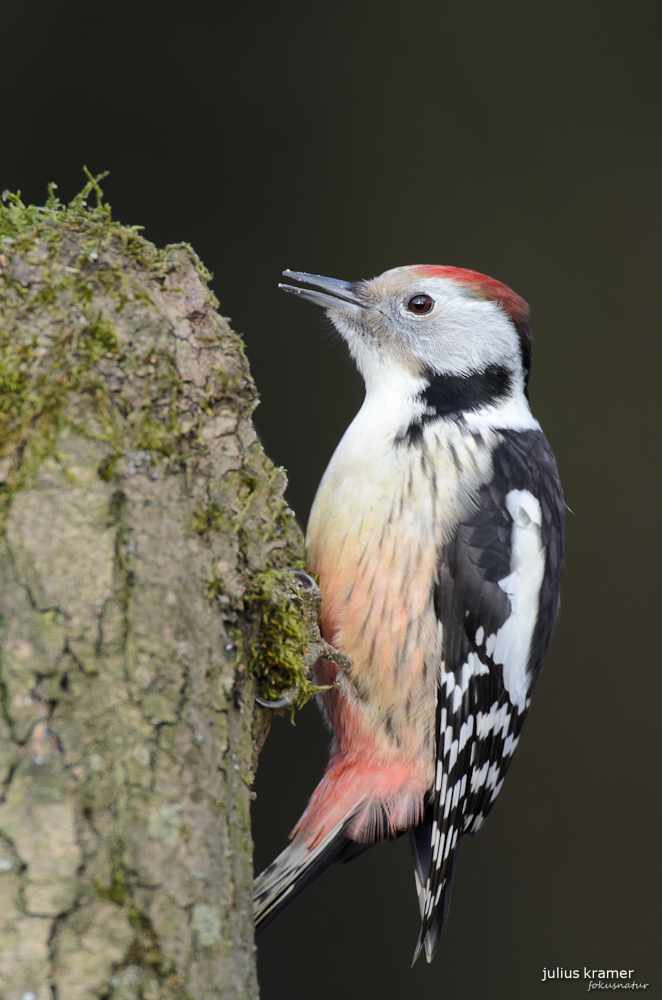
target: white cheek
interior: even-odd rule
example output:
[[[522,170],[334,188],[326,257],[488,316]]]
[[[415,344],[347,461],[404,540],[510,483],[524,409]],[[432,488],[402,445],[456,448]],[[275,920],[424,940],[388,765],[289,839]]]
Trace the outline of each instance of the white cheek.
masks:
[[[465,375],[493,364],[504,364],[516,371],[519,366],[519,342],[517,334],[508,316],[495,302],[475,299],[473,295],[454,294],[445,286],[433,312],[416,320],[410,319],[402,329],[407,338],[409,348],[414,356],[418,357],[431,367],[443,373]]]

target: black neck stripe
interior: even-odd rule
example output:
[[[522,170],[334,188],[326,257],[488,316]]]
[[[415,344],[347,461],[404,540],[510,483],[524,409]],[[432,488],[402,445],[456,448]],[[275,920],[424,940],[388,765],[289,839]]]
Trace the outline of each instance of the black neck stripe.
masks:
[[[425,370],[424,376],[427,381],[426,387],[419,392],[418,400],[425,405],[424,413],[408,426],[405,432],[396,438],[396,443],[416,444],[421,441],[424,426],[440,418],[456,418],[467,412],[474,412],[508,396],[512,389],[512,374],[504,367],[494,364],[479,372],[474,372],[464,376],[437,373],[430,369]]]
[[[429,384],[420,392],[420,398],[426,405],[426,411],[423,416],[424,422],[440,417],[456,416],[466,412],[473,412],[506,397],[512,389],[512,377],[510,372],[502,366],[492,364],[482,371],[469,374],[465,376],[459,375],[441,374],[428,370],[425,375]]]

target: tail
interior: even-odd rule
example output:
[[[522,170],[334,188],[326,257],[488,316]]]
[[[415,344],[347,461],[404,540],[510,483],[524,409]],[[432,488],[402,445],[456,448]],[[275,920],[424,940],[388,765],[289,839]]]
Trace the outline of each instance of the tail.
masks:
[[[369,847],[368,843],[358,844],[345,836],[344,831],[349,823],[345,821],[340,823],[323,838],[311,846],[303,837],[298,837],[256,878],[254,888],[254,913],[256,936],[260,934],[304,889],[314,881],[334,862],[349,860]]]
[[[422,949],[424,948],[427,963],[431,962],[438,948],[443,930],[448,917],[451,895],[452,881],[457,855],[457,847],[452,854],[449,867],[431,917],[427,922],[427,931],[423,939],[423,928],[418,939],[412,963],[415,963]],[[432,831],[432,821],[427,816],[423,823],[409,834],[414,862],[414,870],[416,886],[422,922],[426,924],[425,917],[426,891],[430,862]]]
[[[256,880],[254,890],[254,909],[256,934],[266,928],[284,908],[335,861],[347,861],[360,854],[375,842],[393,838],[417,825],[423,817],[423,802],[428,783],[426,775],[417,773],[408,761],[385,764],[377,759],[362,758],[351,760],[337,754],[332,757],[324,775],[293,832],[293,841]]]

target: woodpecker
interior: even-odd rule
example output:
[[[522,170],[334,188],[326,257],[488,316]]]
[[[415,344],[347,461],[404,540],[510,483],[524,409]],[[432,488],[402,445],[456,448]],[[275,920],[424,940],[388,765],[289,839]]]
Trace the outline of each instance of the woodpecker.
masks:
[[[446,922],[459,839],[480,829],[503,783],[553,631],[558,609],[564,533],[564,503],[554,455],[530,408],[527,387],[533,348],[528,305],[506,285],[474,271],[447,266],[418,265],[394,268],[371,280],[350,282],[287,270],[283,276],[300,284],[279,286],[322,307],[341,335],[366,383],[365,401],[335,451],[316,494],[307,530],[308,567],[318,577],[322,595],[320,626],[323,638],[348,658],[344,669],[322,658],[314,668],[316,683],[329,686],[320,699],[333,736],[328,767],[292,834],[292,843],[255,881],[256,930],[261,930],[333,861],[350,859],[376,842],[409,832],[422,925],[413,960],[423,951],[431,962]]]

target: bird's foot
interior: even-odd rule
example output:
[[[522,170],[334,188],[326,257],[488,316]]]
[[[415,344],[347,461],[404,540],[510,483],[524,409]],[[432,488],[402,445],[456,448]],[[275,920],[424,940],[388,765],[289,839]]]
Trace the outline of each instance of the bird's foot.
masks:
[[[308,640],[304,662],[304,672],[310,676],[316,662],[321,659],[331,662],[341,670],[351,669],[351,660],[323,639],[319,627],[319,616],[322,599],[322,593],[315,580],[308,574],[300,570],[292,570],[292,595],[301,608],[303,623],[303,632]],[[300,689],[298,685],[286,691],[278,700],[269,700],[256,696],[257,703],[266,708],[279,709],[290,705],[299,697]]]

